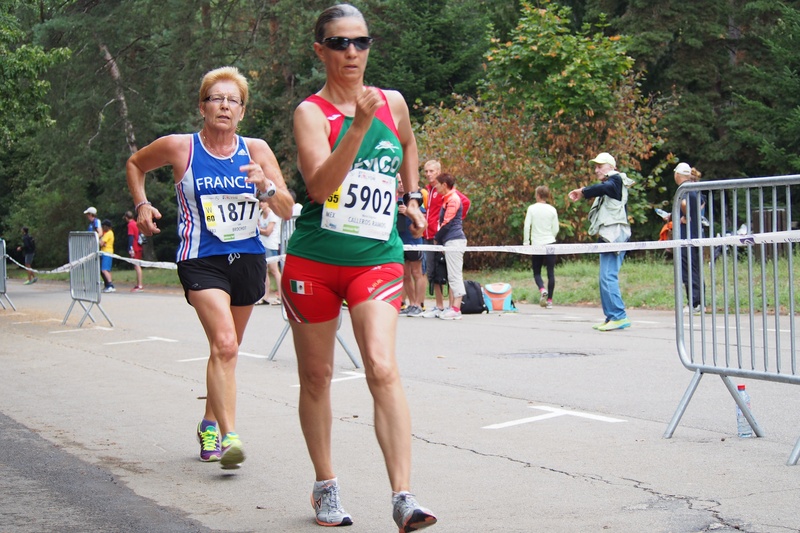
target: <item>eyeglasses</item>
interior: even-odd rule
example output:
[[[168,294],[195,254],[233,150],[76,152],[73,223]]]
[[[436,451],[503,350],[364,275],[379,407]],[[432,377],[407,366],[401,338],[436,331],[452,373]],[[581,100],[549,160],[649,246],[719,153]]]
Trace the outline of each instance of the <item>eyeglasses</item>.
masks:
[[[238,97],[227,95],[213,94],[215,95],[210,95],[203,100],[209,102],[216,104],[222,104],[226,100],[230,106],[239,106],[243,105],[243,100]]]
[[[366,36],[350,38],[334,36],[326,38],[321,41],[321,44],[332,50],[343,51],[347,49],[352,43],[358,51],[368,50],[374,41],[374,38]]]

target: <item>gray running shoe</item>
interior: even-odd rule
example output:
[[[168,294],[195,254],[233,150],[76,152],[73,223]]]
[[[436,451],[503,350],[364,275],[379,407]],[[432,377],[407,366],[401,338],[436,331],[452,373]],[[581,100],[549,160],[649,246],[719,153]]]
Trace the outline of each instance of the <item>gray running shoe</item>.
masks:
[[[315,483],[311,498],[312,506],[316,514],[316,520],[319,525],[326,526],[347,526],[353,523],[351,517],[343,508],[340,502],[338,481],[335,479],[329,481],[318,489]]]
[[[393,518],[399,529],[399,533],[406,533],[420,530],[430,526],[436,523],[437,519],[430,510],[420,506],[413,495],[407,492],[402,492],[393,496]]]
[[[443,310],[441,308],[435,307],[430,310],[420,315],[423,318],[438,318]]]
[[[422,316],[423,312],[421,308],[417,306],[410,306],[405,316],[412,317],[417,317]]]
[[[547,290],[542,290],[540,293],[540,299],[539,303],[541,307],[546,307],[547,302],[548,298],[548,294]]]
[[[408,306],[404,308],[402,308],[399,312],[399,316],[407,316],[412,306]]]

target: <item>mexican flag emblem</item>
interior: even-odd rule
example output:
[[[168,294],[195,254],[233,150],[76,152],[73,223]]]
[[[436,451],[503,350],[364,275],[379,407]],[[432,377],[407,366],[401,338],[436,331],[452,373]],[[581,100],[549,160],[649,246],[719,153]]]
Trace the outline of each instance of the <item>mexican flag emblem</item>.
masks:
[[[290,280],[290,288],[291,292],[295,294],[306,295],[312,295],[312,284],[309,282],[293,280]]]

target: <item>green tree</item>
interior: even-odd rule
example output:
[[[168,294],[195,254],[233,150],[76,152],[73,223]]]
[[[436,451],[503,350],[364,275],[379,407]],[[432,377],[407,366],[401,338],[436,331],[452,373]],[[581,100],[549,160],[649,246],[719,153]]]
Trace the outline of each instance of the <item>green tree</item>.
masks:
[[[614,107],[613,95],[633,65],[633,59],[626,54],[627,41],[619,36],[606,37],[601,31],[603,24],[594,28],[585,23],[578,31],[571,30],[571,9],[546,2],[540,2],[545,7],[535,8],[529,3],[523,3],[523,13],[518,26],[508,41],[502,42],[497,38],[493,39],[493,47],[485,57],[491,68],[487,69],[484,99],[488,101],[498,101],[507,106],[524,107],[530,112],[539,112],[547,116],[556,116],[563,113],[573,116],[589,111],[596,115]]]
[[[57,48],[46,51],[40,47],[23,42],[26,37],[14,13],[16,8],[23,2],[16,0],[3,3],[0,7],[0,108],[3,117],[0,123],[0,144],[7,146],[40,125],[52,125],[49,115],[50,109],[45,99],[51,84],[42,76],[47,69],[69,57],[69,50],[65,48]]]
[[[562,239],[586,241],[588,202],[568,203],[567,191],[594,181],[589,159],[602,150],[616,154],[620,168],[636,181],[629,198],[629,216],[632,222],[645,221],[652,205],[646,193],[659,189],[662,166],[646,176],[641,173],[641,162],[651,157],[663,142],[659,122],[664,113],[663,104],[642,97],[621,39],[603,37],[586,27],[577,33],[570,29],[570,10],[547,3],[541,9],[523,1],[520,22],[507,42],[499,42],[486,54],[488,87],[480,100],[462,99],[455,108],[438,107],[430,109],[419,135],[423,158],[440,157],[446,170],[457,176],[459,186],[474,202],[465,225],[471,244],[484,245],[520,242],[526,207],[533,201],[536,185],[548,184],[562,223]],[[483,254],[467,258],[471,266],[497,265],[514,259],[507,256],[493,257]],[[588,73],[603,75],[601,92],[596,78]]]
[[[46,77],[47,70],[69,59],[70,51],[64,47],[58,47],[47,50],[28,41],[29,36],[22,27],[17,16],[18,10],[32,8],[33,3],[14,0],[0,4],[0,117],[0,220],[0,234],[14,242],[19,238],[19,228],[24,225],[31,227],[33,233],[37,234],[36,215],[41,205],[35,194],[36,189],[30,189],[31,167],[31,157],[36,151],[32,138],[37,130],[55,125],[48,100],[51,85]],[[29,202],[23,201],[28,196]]]
[[[731,118],[732,135],[744,145],[754,147],[761,159],[761,168],[770,173],[800,173],[800,58],[797,54],[797,43],[800,38],[800,11],[787,5],[773,2],[753,2],[746,7],[746,11],[752,15],[752,20],[767,22],[760,29],[761,38],[770,60],[755,62],[745,65],[745,72],[751,82],[736,93],[737,113]]]
[[[770,135],[761,119],[751,124],[743,124],[743,109],[736,95],[756,95],[762,88],[759,79],[751,75],[750,66],[779,70],[784,60],[763,44],[762,35],[774,25],[778,10],[796,11],[798,2],[727,0],[665,0],[657,2],[646,0],[585,0],[585,21],[599,20],[601,12],[610,14],[609,22],[613,31],[630,37],[630,52],[647,76],[643,81],[643,91],[654,94],[675,95],[679,104],[664,118],[663,125],[671,133],[661,156],[669,159],[671,152],[702,170],[706,180],[787,172],[786,168],[778,168],[768,162],[760,151],[761,142],[752,136]],[[797,38],[797,33],[787,33],[784,37],[789,41]],[[791,32],[796,30],[790,25],[783,28]],[[739,133],[744,127],[745,135]]]

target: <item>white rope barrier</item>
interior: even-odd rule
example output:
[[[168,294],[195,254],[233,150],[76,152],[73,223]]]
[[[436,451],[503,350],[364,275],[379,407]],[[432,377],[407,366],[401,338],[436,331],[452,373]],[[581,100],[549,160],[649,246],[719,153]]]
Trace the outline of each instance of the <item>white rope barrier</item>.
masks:
[[[751,235],[734,235],[721,237],[656,241],[631,241],[620,243],[571,243],[542,245],[514,246],[486,246],[446,247],[439,245],[405,245],[404,250],[484,252],[491,252],[514,253],[524,255],[557,255],[613,252],[635,250],[649,250],[670,249],[678,247],[739,246],[748,246],[762,244],[800,242],[800,230],[765,233]]]
[[[543,245],[476,246],[456,247],[445,247],[441,245],[404,245],[404,251],[439,251],[488,252],[511,253],[525,255],[568,255],[641,250],[658,250],[688,247],[732,246],[738,247],[765,244],[775,244],[800,242],[800,230],[761,233],[752,235],[733,235],[718,237],[656,241],[631,241],[620,243],[567,243]],[[177,264],[172,262],[157,262],[134,259],[104,252],[97,253],[147,268],[177,269]],[[93,254],[51,270],[28,269],[6,254],[7,258],[23,269],[39,274],[53,274],[69,272],[73,268],[93,258]],[[266,258],[267,264],[285,260],[285,254]]]

